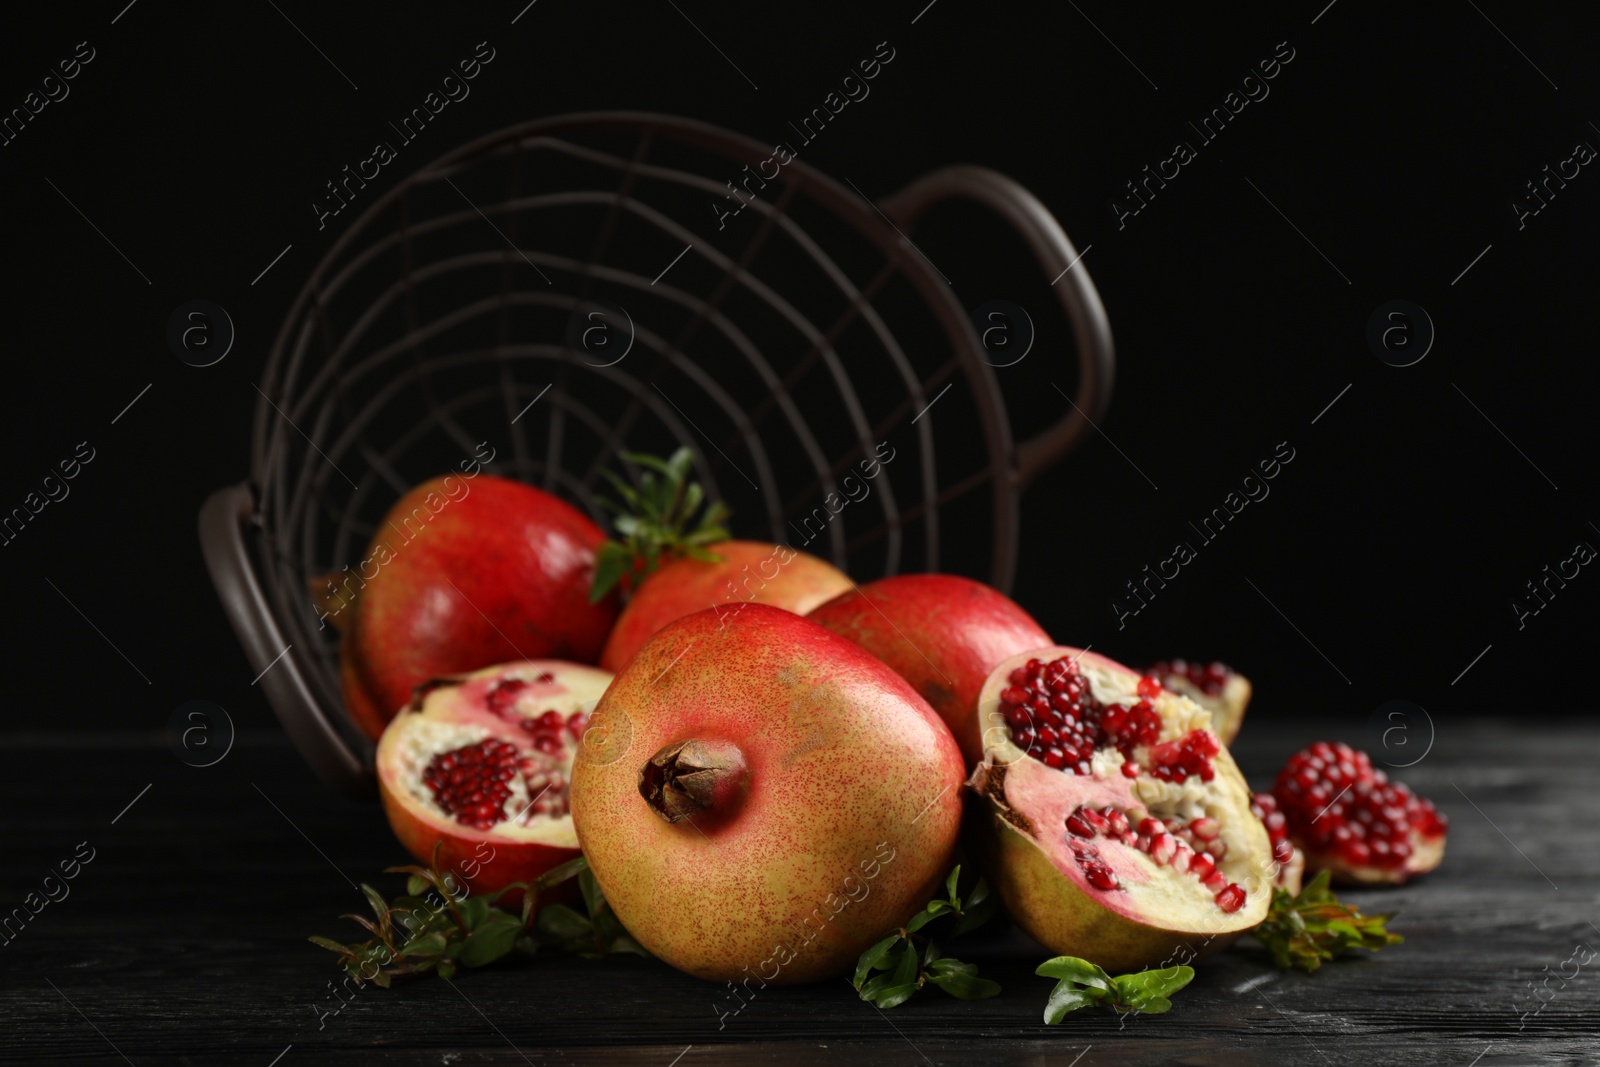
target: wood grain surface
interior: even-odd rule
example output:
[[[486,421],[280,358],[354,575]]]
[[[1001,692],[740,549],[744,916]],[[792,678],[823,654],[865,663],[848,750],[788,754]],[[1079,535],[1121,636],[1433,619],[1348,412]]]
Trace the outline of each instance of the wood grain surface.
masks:
[[[7,1063],[342,1064],[849,1064],[1389,1064],[1528,1065],[1600,1063],[1600,961],[1572,963],[1576,946],[1600,946],[1600,805],[1594,783],[1600,728],[1575,723],[1531,734],[1485,720],[1444,725],[1425,760],[1398,774],[1451,817],[1450,850],[1443,869],[1405,889],[1348,893],[1368,910],[1401,910],[1393,926],[1408,940],[1374,958],[1337,961],[1313,975],[1277,971],[1249,940],[1207,963],[1167,1016],[1124,1019],[1083,1011],[1050,1028],[1040,1018],[1051,983],[1031,972],[1048,953],[1016,932],[972,935],[957,951],[1005,987],[995,1000],[963,1003],[933,991],[886,1013],[857,999],[844,981],[761,992],[719,1025],[723,991],[652,961],[545,958],[360,993],[333,1015],[333,957],[304,940],[311,933],[354,939],[356,926],[336,916],[363,908],[353,881],[398,889],[383,867],[404,860],[378,808],[333,798],[278,736],[242,736],[224,761],[203,770],[181,765],[158,739],[127,736],[0,736],[6,855],[1,911],[9,912],[86,841],[95,858],[0,951],[5,976],[0,1060]],[[1235,752],[1259,787],[1313,726],[1250,724]]]

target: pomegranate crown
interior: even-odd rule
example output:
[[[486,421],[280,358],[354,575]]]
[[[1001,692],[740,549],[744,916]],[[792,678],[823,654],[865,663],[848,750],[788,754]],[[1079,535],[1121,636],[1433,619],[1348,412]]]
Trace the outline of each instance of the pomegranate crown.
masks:
[[[599,601],[627,577],[636,582],[657,571],[664,557],[671,559],[685,556],[708,562],[718,562],[721,558],[706,547],[731,538],[723,524],[732,512],[722,501],[706,502],[702,485],[689,479],[693,463],[692,451],[684,446],[665,459],[642,453],[618,453],[623,460],[642,469],[637,487],[611,471],[603,472],[622,500],[599,499],[599,504],[617,515],[611,524],[622,540],[608,539],[599,547],[590,595],[591,604]],[[706,507],[697,520],[689,524],[704,502]]]

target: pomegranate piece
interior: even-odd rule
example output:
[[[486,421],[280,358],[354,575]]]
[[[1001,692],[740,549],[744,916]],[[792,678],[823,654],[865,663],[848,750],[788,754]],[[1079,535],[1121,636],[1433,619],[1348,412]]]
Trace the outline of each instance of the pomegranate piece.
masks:
[[[1146,673],[1158,679],[1165,688],[1190,698],[1212,714],[1212,728],[1224,745],[1231,744],[1239,730],[1252,694],[1252,687],[1249,680],[1224,663],[1214,661],[1209,663],[1193,662],[1178,658],[1153,664]]]
[[[1050,636],[1019,605],[993,588],[966,578],[941,574],[912,574],[883,579],[846,592],[810,612],[809,618],[866,649],[893,668],[922,695],[953,731],[969,767],[982,759],[983,743],[977,711],[978,696],[990,672],[1007,657],[1049,644]]]
[[[1368,755],[1342,743],[1319,742],[1293,755],[1277,777],[1272,793],[1290,840],[1305,856],[1305,868],[1313,872],[1328,868],[1336,881],[1355,884],[1402,883],[1414,875],[1435,869],[1442,860],[1448,823],[1431,802],[1412,793],[1404,784],[1390,781],[1384,771],[1374,768]]]
[[[985,822],[986,872],[1020,926],[1055,952],[1091,959],[1109,969],[1132,970],[1156,965],[1187,948],[1197,953],[1213,951],[1262,919],[1270,903],[1274,865],[1271,839],[1229,754],[1209,726],[1209,713],[1159,681],[1089,652],[1056,646],[1017,655],[995,667],[979,696],[987,752],[968,784],[989,803]]]
[[[945,724],[904,679],[864,649],[797,614],[751,603],[729,624],[710,609],[666,625],[627,663],[595,711],[572,783],[573,818],[591,869],[618,918],[646,949],[680,970],[716,981],[798,983],[847,974],[862,952],[921,908],[950,865],[960,828],[964,769],[956,742]],[[1056,834],[1065,839],[1065,810],[1055,819]]]
[[[1276,799],[1271,792],[1254,793],[1251,802],[1251,812],[1262,821],[1268,833],[1272,848],[1272,858],[1277,867],[1275,883],[1295,895],[1301,890],[1305,864],[1305,857],[1289,838],[1287,819],[1278,807]]]
[[[386,727],[378,747],[376,763],[383,805],[398,839],[422,863],[432,862],[436,842],[443,842],[439,861],[477,892],[493,892],[512,882],[528,881],[580,853],[570,814],[571,768],[592,708],[612,679],[608,672],[550,660],[508,664],[437,682],[418,692],[411,705]]]
[[[341,627],[340,672],[344,704],[362,733],[374,740],[409,701],[414,687],[430,680],[525,657],[594,662],[618,613],[615,596],[590,605],[588,595],[597,550],[605,535],[586,516],[559,498],[518,482],[479,473],[470,479],[453,474],[421,484],[399,499],[379,527],[363,559],[338,576],[339,585],[317,596]]]

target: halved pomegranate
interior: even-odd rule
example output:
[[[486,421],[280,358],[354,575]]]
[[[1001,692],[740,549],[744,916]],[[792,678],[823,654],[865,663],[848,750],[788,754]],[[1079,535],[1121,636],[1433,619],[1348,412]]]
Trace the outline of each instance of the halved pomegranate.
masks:
[[[1055,952],[1086,958],[1109,970],[1125,971],[1209,954],[1261,921],[1268,910],[1276,868],[1267,829],[1254,813],[1243,777],[1210,726],[1210,714],[1192,701],[1107,658],[1060,645],[1013,657],[992,672],[980,696],[986,756],[968,784],[989,802],[988,873],[1014,917],[1027,932]]]
[[[400,842],[421,862],[431,862],[436,842],[444,842],[439,857],[441,867],[463,879],[474,892],[493,892],[512,882],[527,881],[580,854],[568,806],[571,768],[591,711],[612,680],[608,672],[560,661],[527,661],[498,666],[418,686],[413,702],[384,729],[376,757],[383,807]]]
[[[1319,742],[1295,754],[1277,776],[1273,794],[1287,821],[1288,835],[1306,856],[1306,868],[1313,872],[1328,868],[1336,881],[1358,884],[1399,884],[1439,866],[1444,854],[1447,820],[1432,804],[1374,767],[1366,754],[1341,743]]]
[[[1212,714],[1212,728],[1224,744],[1231,745],[1239,731],[1252,694],[1252,686],[1248,679],[1224,663],[1217,661],[1203,663],[1176,658],[1152,664],[1147,673],[1160,679],[1165,688],[1190,698]]]

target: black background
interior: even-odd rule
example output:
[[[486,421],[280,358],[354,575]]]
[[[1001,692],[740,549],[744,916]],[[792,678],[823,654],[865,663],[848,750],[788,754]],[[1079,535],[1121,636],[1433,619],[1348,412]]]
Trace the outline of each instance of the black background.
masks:
[[[541,0],[510,26],[522,4],[340,6],[181,3],[117,0],[4,18],[5,109],[85,39],[97,56],[0,156],[7,256],[6,451],[0,509],[9,511],[85,439],[97,457],[0,555],[7,604],[8,730],[160,731],[173,707],[196,696],[222,703],[246,731],[273,725],[204,573],[193,525],[204,496],[248,472],[248,429],[266,350],[302,280],[351,215],[318,233],[310,203],[339,168],[358,159],[385,118],[409,108],[454,62],[488,39],[498,59],[372,192],[447,149],[514,122],[571,111],[626,107],[679,113],[773,140],[882,39],[897,48],[896,62],[804,158],[880,197],[940,164],[976,162],[1014,176],[1047,203],[1085,254],[1118,338],[1118,387],[1103,432],[1027,492],[1017,597],[1056,637],[1137,663],[1172,654],[1229,659],[1258,682],[1257,716],[1314,717],[1358,744],[1369,713],[1389,698],[1417,701],[1441,727],[1463,715],[1564,714],[1590,705],[1580,688],[1559,683],[1547,698],[1528,679],[1575,679],[1599,581],[1586,570],[1520,632],[1510,603],[1524,582],[1600,536],[1596,527],[1592,238],[1600,180],[1585,169],[1520,231],[1510,207],[1522,183],[1599,137],[1591,36],[1559,11],[1448,4],[1405,10],[1353,0],[1252,11],[1211,3],[1161,9],[938,0],[882,5],[825,4],[773,12],[704,0],[685,5]],[[1225,534],[1120,633],[1108,601],[1284,440],[1297,458]],[[1109,201],[1283,40],[1296,56],[1226,131],[1121,230]],[[195,296],[224,305],[239,331],[232,355],[210,369],[180,364],[163,341],[168,313]],[[1439,333],[1429,357],[1409,369],[1383,365],[1363,340],[1368,314],[1395,297],[1425,306]],[[1009,293],[986,281],[981,242],[954,236],[927,246],[968,308]],[[1070,372],[1070,353],[1038,350],[1004,384],[1020,418],[1061,407],[1043,383]],[[758,91],[687,21],[686,14],[756,83]],[[290,242],[294,248],[255,285],[250,282]]]

